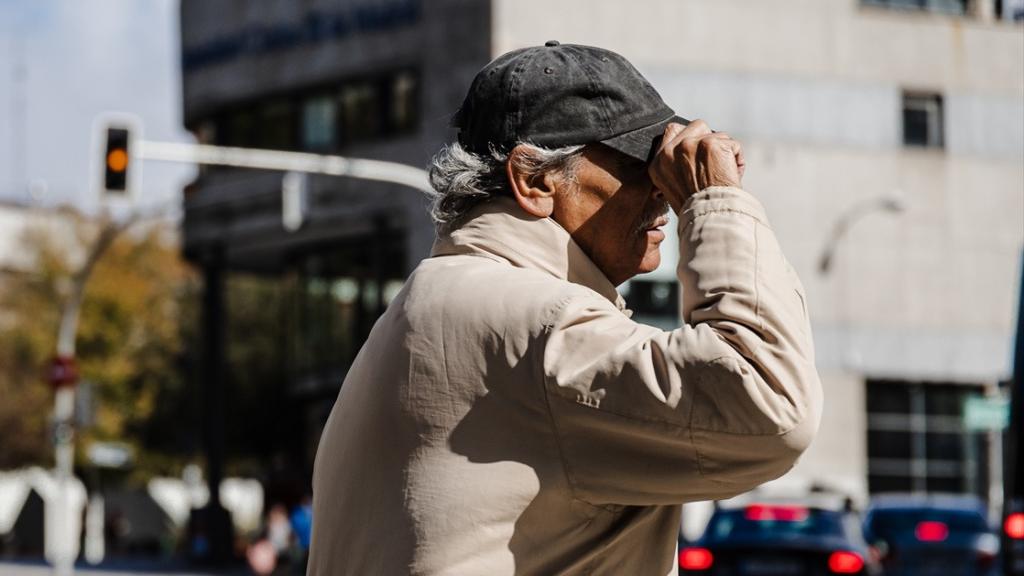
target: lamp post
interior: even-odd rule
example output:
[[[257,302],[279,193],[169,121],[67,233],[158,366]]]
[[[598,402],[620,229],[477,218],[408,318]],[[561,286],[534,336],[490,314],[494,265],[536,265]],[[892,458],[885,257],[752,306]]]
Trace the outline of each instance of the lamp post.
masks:
[[[897,190],[893,192],[859,201],[846,208],[833,222],[818,258],[818,275],[823,279],[833,271],[837,250],[851,228],[867,216],[879,212],[894,214],[903,212],[905,208]],[[826,347],[836,363],[836,367],[848,377],[853,376],[861,362],[856,347],[852,345],[851,333],[853,324],[848,313],[849,305],[846,295],[850,278],[838,278],[833,288],[832,306],[834,333],[829,340],[830,345]],[[865,472],[865,494],[867,491],[867,476]],[[858,377],[862,384],[866,389],[866,384]]]
[[[875,212],[901,213],[905,210],[904,204],[898,196],[893,194],[868,199],[850,207],[835,221],[826,243],[819,258],[818,270],[820,275],[825,276],[830,272],[838,245],[850,228],[864,217]]]
[[[823,278],[829,275],[833,269],[838,249],[850,229],[867,216],[878,212],[897,213],[903,212],[905,208],[897,190],[892,193],[867,199],[854,204],[846,209],[834,222],[818,259],[818,273]],[[837,343],[843,365],[854,365],[859,362],[856,350],[850,346],[849,338],[850,326],[842,326],[838,329]],[[834,310],[837,325],[847,321],[847,306],[846,289],[849,279],[840,279],[835,288]]]

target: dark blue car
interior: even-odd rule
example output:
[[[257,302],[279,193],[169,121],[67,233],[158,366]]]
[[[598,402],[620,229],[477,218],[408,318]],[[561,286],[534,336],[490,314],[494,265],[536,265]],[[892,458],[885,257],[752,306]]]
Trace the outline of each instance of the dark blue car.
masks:
[[[798,503],[753,503],[741,507],[716,509],[702,537],[693,543],[680,542],[679,562],[681,574],[702,574],[724,576],[784,576],[867,575],[876,573],[866,546],[860,538],[858,520],[847,510],[834,510]]]
[[[924,496],[893,495],[874,498],[864,517],[864,538],[877,552],[886,576],[988,576],[998,574],[997,559],[1000,540],[987,521],[986,508],[979,499],[969,496]]]

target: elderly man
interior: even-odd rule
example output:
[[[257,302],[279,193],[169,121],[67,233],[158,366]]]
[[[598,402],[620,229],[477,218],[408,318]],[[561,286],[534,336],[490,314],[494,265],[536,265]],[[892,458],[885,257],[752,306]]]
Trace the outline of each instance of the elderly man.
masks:
[[[740,143],[698,121],[679,119],[646,80],[622,57],[604,49],[551,42],[499,56],[477,75],[455,120],[460,136],[433,160],[432,179],[438,237],[431,256],[420,264],[375,327],[348,374],[323,434],[314,471],[314,524],[309,575],[663,575],[675,572],[674,553],[682,502],[731,497],[787,472],[812,439],[818,424],[821,400],[803,289],[781,252],[760,202],[740,188],[744,165]],[[678,214],[683,327],[667,331],[633,322],[615,285],[658,266],[668,207]]]

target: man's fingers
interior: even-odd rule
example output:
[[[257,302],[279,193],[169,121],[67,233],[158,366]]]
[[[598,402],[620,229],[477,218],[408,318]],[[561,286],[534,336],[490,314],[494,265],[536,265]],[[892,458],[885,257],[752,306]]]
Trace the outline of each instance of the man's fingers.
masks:
[[[704,121],[697,119],[684,127],[673,123],[667,125],[656,154],[648,169],[652,182],[664,195],[677,213],[687,198],[699,191],[710,186],[740,186],[745,165],[742,146],[725,133],[714,133]]]
[[[739,141],[733,139],[727,133],[721,132],[715,132],[702,138],[702,141],[706,141],[710,144],[712,141],[719,144],[723,144],[727,146],[735,158],[736,164],[740,171],[741,175],[745,167],[745,159],[742,147]]]
[[[674,156],[674,151],[681,141],[686,127],[677,123],[669,123],[666,127],[658,151],[660,153],[666,153],[670,156]]]
[[[684,149],[689,148],[697,161],[697,189],[703,189],[710,186],[741,186],[745,162],[741,144],[725,133],[711,133],[694,140],[685,140],[683,144]]]
[[[728,133],[722,132],[713,132],[701,137],[702,140],[715,141],[727,141],[736,142]]]
[[[712,132],[708,125],[702,119],[697,119],[692,121],[683,129],[682,136],[684,139],[693,138],[699,138],[712,133]]]
[[[697,119],[692,121],[686,126],[676,123],[670,123],[666,126],[660,146],[659,152],[668,152],[670,156],[675,156],[674,152],[684,141],[688,141],[692,144],[696,143],[701,138],[713,133],[705,122],[701,119]]]
[[[673,140],[685,129],[684,125],[676,123],[669,123],[666,127],[663,136],[663,141],[669,141]]]
[[[726,134],[723,134],[734,157],[741,177],[742,177],[745,167],[745,159],[743,149],[739,141],[734,140]]]
[[[742,178],[745,172],[745,159],[743,150],[742,145],[738,142],[734,141],[735,145],[734,151],[740,177]]]

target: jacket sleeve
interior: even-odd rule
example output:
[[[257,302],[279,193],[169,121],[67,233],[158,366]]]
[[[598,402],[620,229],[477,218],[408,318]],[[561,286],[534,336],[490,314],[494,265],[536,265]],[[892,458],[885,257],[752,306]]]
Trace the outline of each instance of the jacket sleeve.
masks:
[[[560,303],[548,327],[543,363],[548,405],[567,476],[577,498],[591,503],[629,505],[664,504],[731,497],[784,474],[808,446],[818,427],[822,401],[802,286],[782,254],[759,201],[741,189],[718,187],[704,190],[687,203],[679,217],[680,258],[678,275],[682,290],[683,327],[669,332],[634,322],[604,298],[582,288]]]

